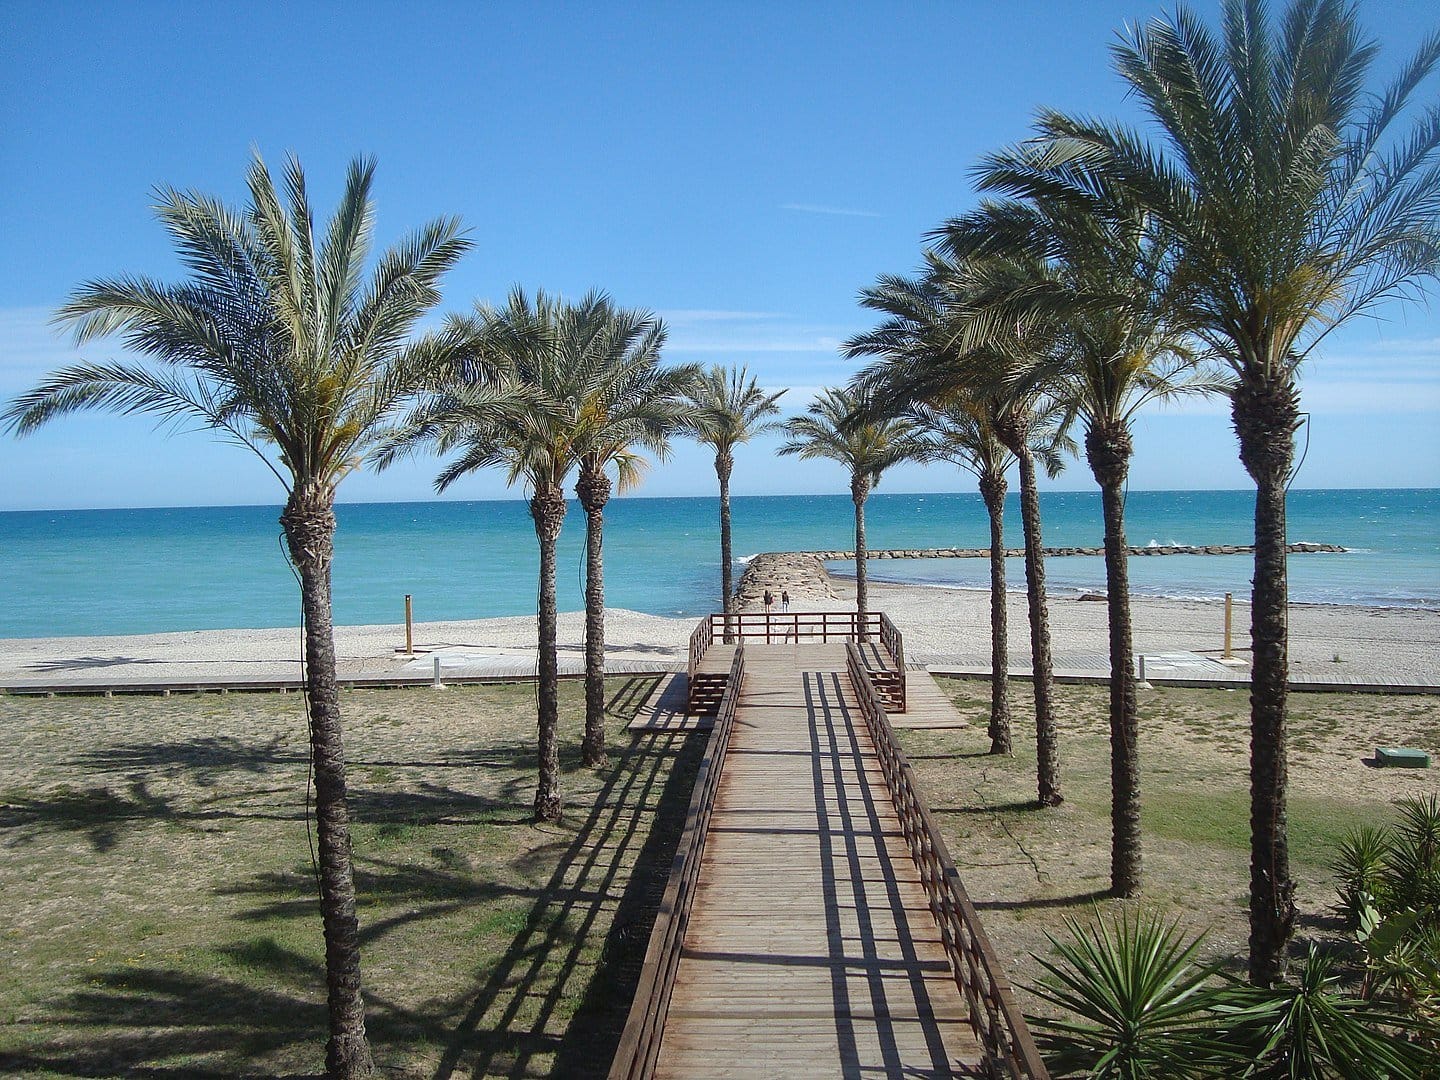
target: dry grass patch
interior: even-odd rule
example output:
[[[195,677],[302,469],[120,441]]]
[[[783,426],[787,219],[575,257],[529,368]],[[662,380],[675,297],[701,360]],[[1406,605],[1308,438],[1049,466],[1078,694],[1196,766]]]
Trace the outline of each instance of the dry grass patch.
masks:
[[[173,697],[0,699],[0,721],[7,752],[0,760],[0,966],[0,1074],[26,1076],[295,1076],[321,1073],[325,1032],[322,940],[307,830],[307,745],[302,699],[295,694],[211,694]],[[603,1076],[623,1022],[700,754],[700,736],[625,733],[625,715],[613,715],[611,765],[594,771],[579,764],[582,688],[562,684],[563,822],[540,827],[528,822],[535,774],[533,685],[345,693],[344,698],[369,1027],[382,1076]],[[630,714],[653,679],[611,679],[615,709]]]
[[[901,732],[900,737],[986,929],[1016,983],[1023,987],[1041,973],[1031,954],[1048,952],[1047,933],[1061,934],[1066,915],[1085,919],[1120,902],[1106,898],[1110,859],[1108,705],[1106,686],[1058,686],[1063,806],[1049,811],[1036,808],[1033,706],[1028,682],[1011,684],[1016,753],[1011,759],[988,756],[988,682],[938,679],[971,724],[967,730]],[[1248,939],[1248,693],[1212,689],[1161,688],[1141,693],[1141,755],[1145,882],[1142,904],[1179,918],[1190,934],[1208,930],[1207,952],[1242,967]],[[1377,745],[1400,744],[1440,749],[1440,698],[1410,695],[1292,694],[1291,703],[1291,779],[1289,811],[1292,872],[1299,884],[1300,937],[1336,933],[1334,879],[1328,867],[1336,843],[1351,827],[1390,819],[1394,800],[1435,790],[1435,772],[1372,768],[1367,762]],[[1038,1000],[1021,990],[1024,1008],[1040,1010]]]

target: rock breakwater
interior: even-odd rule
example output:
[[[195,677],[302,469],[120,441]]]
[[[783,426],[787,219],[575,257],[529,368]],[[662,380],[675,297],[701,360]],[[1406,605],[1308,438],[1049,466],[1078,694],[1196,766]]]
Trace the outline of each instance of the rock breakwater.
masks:
[[[1132,546],[1127,549],[1131,556],[1189,555],[1232,555],[1253,553],[1253,545],[1162,545]],[[937,549],[882,549],[868,551],[868,559],[987,558],[990,554],[989,548],[941,548]],[[1104,556],[1104,547],[1048,547],[1043,550],[1046,557],[1085,556]],[[1348,549],[1334,544],[1301,542],[1287,545],[1289,553],[1344,553]],[[808,555],[825,561],[854,559],[854,552],[841,550],[817,550],[817,551],[769,554]],[[1009,548],[1006,555],[1015,558],[1024,557],[1023,548]],[[760,554],[755,561],[769,556]]]
[[[822,557],[818,553],[800,552],[759,553],[750,562],[742,575],[736,594],[737,608],[758,608],[762,605],[764,592],[767,588],[778,598],[782,591],[788,591],[793,602],[810,602],[838,600]]]

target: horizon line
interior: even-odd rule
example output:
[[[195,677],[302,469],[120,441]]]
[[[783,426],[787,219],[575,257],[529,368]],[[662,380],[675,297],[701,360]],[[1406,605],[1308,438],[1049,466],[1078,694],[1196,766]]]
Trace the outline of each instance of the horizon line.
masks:
[[[28,507],[0,508],[0,514],[95,513],[122,511],[159,511],[201,509],[283,509],[284,503],[253,502],[249,503],[201,503],[139,506],[59,507]],[[511,497],[400,499],[337,500],[336,506],[424,506],[440,504],[462,505],[476,503],[524,503],[529,500],[523,496]],[[1357,492],[1440,492],[1440,486],[1405,486],[1391,487],[1348,486],[1336,487],[1294,488],[1290,493]],[[1131,488],[1129,494],[1253,493],[1254,489],[1246,487],[1218,488]],[[731,495],[732,499],[851,498],[845,492],[789,492]],[[869,498],[973,496],[979,498],[979,490],[968,489],[957,491],[874,492]],[[631,494],[613,497],[612,501],[705,500],[718,501],[718,493],[711,495],[665,495]],[[1054,489],[1039,491],[1039,495],[1101,495],[1099,488],[1091,489]],[[567,504],[579,502],[572,492],[566,496]],[[1008,493],[1007,497],[1019,497],[1018,489]]]

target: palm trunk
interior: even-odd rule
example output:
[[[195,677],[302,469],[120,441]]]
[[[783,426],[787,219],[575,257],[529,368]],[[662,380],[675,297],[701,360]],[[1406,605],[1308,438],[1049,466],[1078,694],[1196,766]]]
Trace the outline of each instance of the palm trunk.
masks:
[[[540,551],[538,614],[538,780],[534,806],[535,821],[553,821],[560,817],[561,807],[558,753],[558,684],[556,562],[557,543],[566,509],[563,491],[558,485],[538,486],[530,503]]]
[[[1114,896],[1133,897],[1141,889],[1142,865],[1138,745],[1138,702],[1134,669],[1123,490],[1133,449],[1131,434],[1122,422],[1108,425],[1092,425],[1086,439],[1087,458],[1101,489],[1109,624],[1111,775],[1112,791],[1112,839],[1111,888]]]
[[[343,736],[336,671],[331,600],[331,566],[335,528],[332,494],[327,493],[292,493],[280,520],[300,579],[305,641],[306,696],[314,774],[316,827],[320,870],[320,903],[324,928],[329,1035],[326,1056],[326,1075],[343,1080],[373,1075],[374,1067],[366,1035],[360,964],[359,930],[349,828]]]
[[[589,766],[603,765],[606,759],[605,730],[605,619],[603,561],[603,513],[611,493],[611,483],[601,467],[587,461],[577,482],[576,491],[587,518],[585,678],[586,715],[582,749],[583,762]]]
[[[719,486],[719,510],[722,568],[722,612],[728,617],[733,611],[733,560],[731,530],[731,513],[729,484],[734,461],[733,456],[727,449],[716,452],[715,465]],[[733,631],[731,621],[726,618],[723,642],[730,644],[733,640]]]
[[[1026,441],[1026,432],[1014,424],[996,430],[1018,462],[1021,484],[1021,510],[1027,584],[1036,726],[1038,800],[1041,806],[1056,806],[1063,802],[1059,779],[1058,735],[1054,714],[1053,669],[1044,574],[1044,562],[1040,510],[1033,455]]]
[[[1012,754],[1012,739],[1008,698],[1008,621],[1006,587],[1006,550],[1004,544],[1004,501],[1008,484],[1002,475],[988,472],[980,478],[980,490],[989,515],[991,542],[990,553],[991,596],[990,601],[992,640],[991,713],[988,733],[991,741],[990,754],[1007,755]]]
[[[857,638],[861,643],[868,640],[866,617],[868,610],[868,588],[867,571],[868,555],[866,538],[864,506],[870,490],[870,479],[866,476],[858,473],[852,476],[851,487],[855,518],[856,601],[857,615]]]
[[[1251,868],[1249,977],[1253,984],[1270,987],[1282,979],[1295,916],[1294,887],[1289,868],[1286,796],[1288,780],[1286,705],[1288,674],[1288,596],[1286,542],[1286,490],[1294,454],[1294,434],[1299,425],[1299,396],[1290,378],[1268,379],[1258,374],[1243,378],[1232,397],[1232,418],[1239,439],[1241,460],[1257,486],[1255,513],[1255,567],[1252,598],[1251,767]]]

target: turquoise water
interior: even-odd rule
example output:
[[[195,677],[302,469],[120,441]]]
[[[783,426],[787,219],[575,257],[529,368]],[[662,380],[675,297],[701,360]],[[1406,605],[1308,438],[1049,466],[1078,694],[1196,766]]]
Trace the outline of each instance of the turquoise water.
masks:
[[[138,633],[216,628],[298,625],[298,591],[282,554],[276,507],[0,512],[0,637]],[[537,559],[532,525],[523,501],[346,504],[339,507],[334,596],[336,619],[340,624],[397,623],[403,618],[403,595],[413,594],[416,620],[463,619],[534,612]],[[1295,601],[1440,607],[1440,490],[1346,491],[1292,491],[1289,506],[1290,539],[1338,543],[1355,551],[1342,555],[1302,555],[1291,558],[1291,596]],[[606,574],[607,604],[656,614],[695,616],[718,605],[719,568],[716,499],[616,499],[607,510]],[[738,558],[767,550],[850,548],[853,510],[847,495],[741,497],[733,500],[735,550]],[[1126,508],[1130,543],[1247,543],[1252,535],[1253,496],[1247,492],[1131,492]],[[866,506],[871,547],[984,547],[989,527],[978,494],[913,495],[876,494]],[[1140,594],[1210,597],[1249,591],[1250,557],[1167,556],[1131,559],[1132,584]],[[1099,545],[1102,536],[1097,493],[1047,493],[1041,498],[1047,545]],[[971,588],[988,586],[988,563],[976,560],[871,561],[871,578]],[[583,515],[572,505],[561,540],[559,585],[562,610],[582,607]],[[1054,558],[1047,563],[1049,585],[1060,594],[1104,585],[1100,558]],[[1021,545],[1018,508],[1012,495],[1007,512],[1007,541]],[[1011,586],[1021,587],[1024,569],[1012,559]]]

